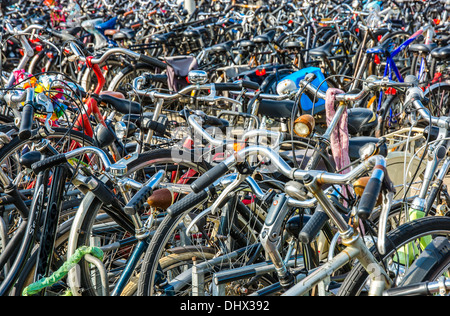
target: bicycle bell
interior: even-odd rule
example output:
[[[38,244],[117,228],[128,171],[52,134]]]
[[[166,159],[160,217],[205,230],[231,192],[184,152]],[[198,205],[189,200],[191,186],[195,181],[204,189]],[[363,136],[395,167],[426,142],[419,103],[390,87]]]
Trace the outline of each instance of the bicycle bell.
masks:
[[[287,95],[291,93],[297,89],[297,86],[294,81],[289,79],[286,79],[282,81],[277,85],[277,94],[280,95]]]
[[[204,71],[198,70],[194,70],[189,72],[188,77],[189,83],[195,85],[200,85],[204,84],[208,82],[208,74]]]

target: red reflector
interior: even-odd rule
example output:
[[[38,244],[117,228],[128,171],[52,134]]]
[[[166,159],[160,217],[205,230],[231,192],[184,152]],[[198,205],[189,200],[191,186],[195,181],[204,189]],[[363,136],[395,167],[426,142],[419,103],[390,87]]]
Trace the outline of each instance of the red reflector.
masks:
[[[42,50],[42,46],[41,45],[37,45],[35,48],[37,52],[41,52]]]
[[[381,41],[382,37],[382,35],[379,35],[378,37],[378,41]]]
[[[378,55],[375,55],[374,60],[374,62],[378,65],[382,64],[381,63],[381,61]]]
[[[261,69],[263,70],[256,70],[256,72],[255,72],[257,76],[263,76],[267,74],[265,73],[267,73],[265,69]]]
[[[396,95],[397,92],[396,89],[392,88],[388,88],[385,94],[390,95]]]

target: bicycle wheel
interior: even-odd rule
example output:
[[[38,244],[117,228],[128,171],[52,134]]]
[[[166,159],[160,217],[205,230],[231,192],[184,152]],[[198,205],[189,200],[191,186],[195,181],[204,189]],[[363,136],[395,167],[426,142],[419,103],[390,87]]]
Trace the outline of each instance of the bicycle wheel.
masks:
[[[34,140],[21,140],[17,137],[14,137],[11,142],[0,149],[0,165],[6,170],[9,177],[18,183],[19,189],[30,189],[30,186],[34,178],[34,174],[21,165],[20,160],[23,154],[25,154],[36,149],[38,141]],[[93,139],[81,132],[70,130],[63,128],[54,128],[54,133],[46,137],[46,138],[54,148],[60,152],[65,152],[76,146],[95,146]],[[97,160],[95,159],[91,162],[94,164]],[[16,178],[21,176],[21,179]]]
[[[101,247],[105,254],[103,262],[109,273],[109,280],[112,288],[119,278],[126,262],[132,254],[137,241],[130,233],[121,228],[119,224],[107,215],[107,207],[91,193],[88,193],[81,204],[72,228],[69,241],[69,255],[82,246],[94,246]],[[209,165],[205,163],[195,163],[193,159],[177,159],[172,156],[172,151],[168,149],[162,149],[140,154],[138,158],[127,164],[128,172],[127,177],[142,183],[158,170],[166,170],[165,183],[186,184],[194,180],[209,169]],[[100,295],[102,290],[98,280],[98,271],[86,261],[81,261],[79,265],[79,284],[72,284],[71,288],[74,295]],[[149,209],[144,209],[141,214],[143,223],[150,216],[156,216],[156,211],[149,215]],[[125,293],[131,294],[135,292],[131,287],[132,279],[127,287]],[[139,274],[140,267],[138,266],[135,271],[135,275]],[[181,198],[183,194],[178,194],[174,200]]]
[[[437,236],[446,238],[450,238],[450,218],[446,217],[426,217],[410,222],[406,223],[391,232],[387,236],[386,250],[386,255],[380,255],[374,246],[371,250],[379,261],[383,262],[389,273],[393,276],[395,276],[394,285],[400,284],[406,272],[415,260],[431,241],[431,240]],[[350,273],[341,285],[338,295],[345,296],[367,295],[370,282],[368,272],[359,264],[353,267]]]
[[[425,92],[424,95],[430,102],[424,104],[430,110],[432,115],[437,117],[444,116],[448,116],[450,113],[450,84],[446,83],[439,83],[429,87]]]
[[[123,93],[125,96],[132,88],[132,83],[135,78],[145,73],[155,73],[155,68],[146,64],[139,63],[135,65],[130,65],[120,70],[114,77],[110,83],[108,87],[108,91],[114,91]]]
[[[252,194],[248,192],[244,186],[226,196],[228,200],[215,214],[209,213],[193,224],[192,220],[207,209],[208,202],[201,202],[191,210],[187,209],[177,216],[166,216],[156,231],[144,258],[138,288],[138,296],[167,295],[248,295],[259,289],[266,287],[278,281],[275,270],[254,278],[243,276],[226,282],[223,292],[219,293],[215,292],[211,279],[216,272],[243,267],[250,264],[264,262],[265,258],[262,246],[258,241],[267,212],[266,206],[257,202],[251,202]],[[166,259],[181,250],[185,253],[185,258],[176,264],[176,271],[165,265]],[[195,277],[199,274],[192,273],[194,260],[201,269],[201,282]],[[281,251],[287,250],[287,238],[284,234],[280,242]],[[212,253],[214,259],[209,259]],[[191,227],[190,231],[186,230]]]
[[[31,199],[36,179],[36,175],[29,169],[20,164],[22,155],[35,149],[37,142],[26,140],[21,140],[16,136],[11,142],[0,149],[0,164],[8,176],[17,186],[20,191],[25,197],[25,204],[31,204]],[[60,152],[64,152],[71,149],[76,144],[79,146],[94,146],[94,141],[90,138],[82,133],[60,128],[55,128],[54,133],[46,138],[53,147]],[[21,219],[15,208],[6,205],[0,212],[0,215],[4,221],[6,232],[5,240],[1,241],[4,248],[15,233],[18,226],[21,222]],[[72,216],[74,211],[78,206],[81,199],[81,192],[68,187],[65,197],[65,202],[70,211],[63,214],[65,219]],[[92,159],[90,163],[101,168],[97,163],[97,159]]]

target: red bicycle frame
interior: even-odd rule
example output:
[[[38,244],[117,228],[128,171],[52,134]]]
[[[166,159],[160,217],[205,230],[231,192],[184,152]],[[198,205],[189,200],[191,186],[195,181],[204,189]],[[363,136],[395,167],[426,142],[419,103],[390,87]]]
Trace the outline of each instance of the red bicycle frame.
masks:
[[[90,96],[85,103],[85,109],[86,113],[83,113],[78,116],[75,126],[78,131],[83,130],[86,135],[92,138],[93,136],[93,130],[90,122],[89,117],[93,114],[98,123],[102,124],[106,127],[106,124],[98,106],[97,100]],[[105,84],[105,79],[101,70],[100,66],[97,64],[92,64],[91,61],[93,57],[91,56],[86,58],[87,62],[87,66],[93,70],[97,78],[97,85],[94,91],[94,95],[99,95],[101,92]]]

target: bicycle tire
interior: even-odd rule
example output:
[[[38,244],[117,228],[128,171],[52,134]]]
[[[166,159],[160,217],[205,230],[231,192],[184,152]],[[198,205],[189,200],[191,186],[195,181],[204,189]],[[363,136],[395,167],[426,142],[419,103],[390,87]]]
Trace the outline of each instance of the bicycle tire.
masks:
[[[387,234],[387,240],[391,242],[386,242],[386,254],[382,256],[378,255],[376,248],[372,246],[371,250],[375,255],[379,261],[384,260],[392,256],[394,251],[408,244],[414,240],[425,236],[446,234],[450,235],[450,217],[425,217],[414,221],[406,223]],[[368,278],[368,274],[361,264],[357,264],[351,271],[340,287],[338,295],[341,296],[355,296],[364,294],[363,288]]]
[[[91,193],[88,192],[82,202],[80,208],[82,208],[77,214],[72,227],[69,239],[69,256],[78,248],[85,245],[92,245],[90,238],[95,235],[93,229],[97,217],[103,206],[102,202]],[[159,163],[161,164],[165,163],[172,164],[176,163],[191,168],[196,168],[196,172],[205,173],[210,167],[206,162],[196,163],[192,160],[181,160],[172,157],[172,151],[168,149],[160,149],[141,154],[138,158],[130,162],[127,166],[129,175],[136,173],[146,168]],[[79,265],[80,281],[80,285],[72,285],[72,292],[75,296],[79,293],[84,296],[93,296],[98,295],[97,288],[94,287],[90,276],[90,269],[86,261],[81,261]],[[114,225],[109,218],[105,220]],[[115,228],[111,226],[110,229]]]

